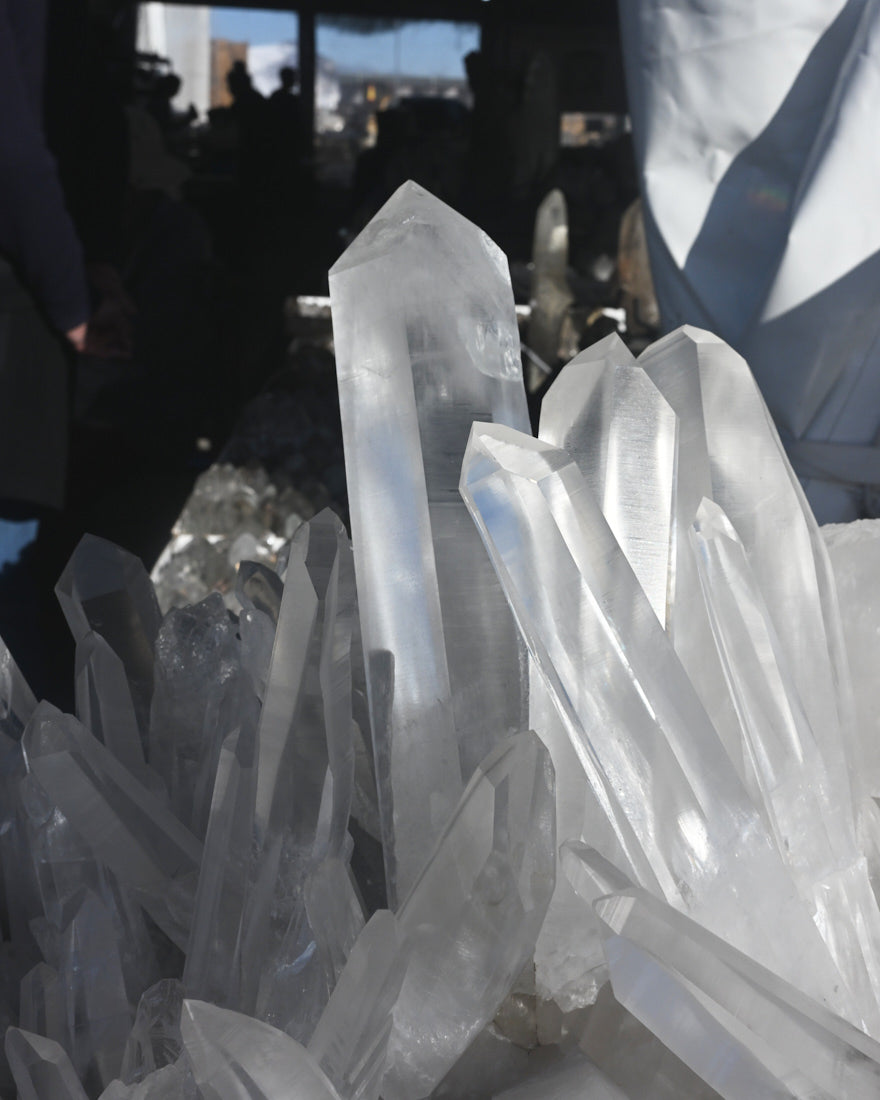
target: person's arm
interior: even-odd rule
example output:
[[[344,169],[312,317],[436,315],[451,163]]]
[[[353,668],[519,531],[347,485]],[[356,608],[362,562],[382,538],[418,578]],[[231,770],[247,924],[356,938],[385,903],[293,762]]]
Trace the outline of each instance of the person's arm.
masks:
[[[84,347],[89,301],[82,249],[65,203],[54,161],[46,144],[36,107],[29,96],[10,13],[10,0],[0,0],[0,249],[16,267],[21,278],[45,312],[50,322],[79,348]]]

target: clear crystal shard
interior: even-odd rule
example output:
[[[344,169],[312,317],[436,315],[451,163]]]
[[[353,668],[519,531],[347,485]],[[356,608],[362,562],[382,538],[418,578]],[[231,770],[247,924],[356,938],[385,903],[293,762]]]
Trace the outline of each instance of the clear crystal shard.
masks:
[[[20,1100],[87,1100],[87,1096],[67,1055],[61,1046],[52,1040],[17,1028],[11,1028],[6,1032],[5,1049],[15,1082]]]
[[[166,782],[175,814],[198,838],[205,835],[220,747],[228,732],[257,717],[250,681],[242,668],[237,626],[219,593],[214,593],[197,605],[172,610],[164,619],[157,638],[155,650],[155,679],[150,722],[150,762]]]
[[[231,732],[223,744],[218,764],[182,982],[191,996],[223,1004],[239,1004],[241,995],[240,964],[237,948],[248,883],[256,788],[255,730],[244,729]]]
[[[801,1097],[854,1100],[876,1096],[880,1085],[880,1045],[711,933],[639,888],[598,900],[595,907],[605,934],[605,947],[615,996],[699,1075],[726,1097],[750,1100],[755,1097]]]
[[[462,781],[497,739],[525,724],[525,676],[517,637],[497,581],[457,496],[458,470],[472,421],[491,420],[526,429],[528,424],[513,299],[505,257],[484,233],[412,182],[399,189],[329,272],[341,410],[375,753],[381,775],[380,794],[389,897],[395,905],[412,885],[461,792]]]
[[[549,686],[598,799],[605,809],[636,879],[836,1008],[848,1008],[839,976],[772,843],[655,615],[574,462],[565,452],[506,428],[475,424],[462,472],[462,491],[487,544],[530,651]]]
[[[573,297],[567,281],[569,234],[567,206],[564,193],[555,187],[541,201],[536,214],[533,241],[534,272],[532,286],[532,303],[528,331],[528,346],[546,364],[553,367],[559,358],[562,326]],[[532,370],[530,374],[529,388],[532,393],[544,379]]]
[[[196,883],[203,847],[158,798],[144,786],[72,716],[63,715],[48,703],[42,703],[34,714],[23,741],[30,769],[54,806],[59,808],[88,846],[95,859],[112,870],[174,943],[184,950],[188,937]]]
[[[86,891],[71,918],[62,930],[59,940],[60,963],[59,978],[66,997],[67,1033],[66,1046],[80,1078],[91,1092],[105,1086],[119,1075],[124,1049],[131,1023],[131,1015],[124,983],[120,954],[111,913],[91,891]]]
[[[79,642],[91,629],[104,638],[123,663],[128,677],[143,744],[147,743],[150,703],[153,684],[153,646],[158,632],[161,616],[153,585],[141,561],[109,541],[86,534],[77,546],[56,587],[56,593],[75,641]]]
[[[555,867],[555,805],[553,771],[549,754],[535,734],[524,731],[498,746],[475,772],[433,854],[399,912],[399,928],[409,957],[406,976],[394,1012],[394,1024],[389,1045],[389,1065],[381,1089],[384,1100],[416,1100],[429,1094],[477,1034],[490,1021],[531,955],[553,891]]]
[[[859,769],[852,729],[852,698],[836,593],[825,547],[798,481],[788,461],[758,387],[744,360],[718,337],[687,326],[679,331],[680,343],[693,345],[698,363],[712,485],[711,498],[723,509],[742,541],[775,628],[809,723],[818,741],[840,806],[853,814],[851,780],[859,785]],[[853,775],[847,774],[845,751],[853,762]],[[780,532],[784,532],[784,553],[780,549]]]
[[[114,755],[131,773],[147,786],[155,785],[156,773],[148,773],[136,715],[127,676],[121,660],[102,636],[91,630],[77,641],[75,668],[76,709],[78,718]]]
[[[677,330],[648,347],[639,358],[638,363],[672,408],[678,419],[678,458],[674,496],[672,544],[674,548],[669,587],[672,598],[667,628],[679,657],[734,764],[743,778],[744,773],[741,732],[714,644],[689,538],[689,532],[702,499],[711,495],[711,481],[701,394],[700,372],[697,348]]]
[[[192,1065],[196,1081],[206,1100],[290,1100],[335,1100],[339,1096],[309,1054],[299,1043],[267,1024],[225,1009],[199,1001],[187,1000],[184,1005],[181,1023],[183,1042]]]
[[[385,909],[373,915],[354,944],[325,1009],[308,1043],[308,1050],[344,1100],[378,1100],[392,1024],[392,1010],[397,1000],[406,970],[406,960],[394,915]]]
[[[666,626],[674,592],[668,590],[670,578],[674,578],[675,553],[673,515],[678,453],[678,421],[675,413],[615,333],[580,353],[562,370],[543,399],[539,437],[568,452],[581,470],[662,625]]]

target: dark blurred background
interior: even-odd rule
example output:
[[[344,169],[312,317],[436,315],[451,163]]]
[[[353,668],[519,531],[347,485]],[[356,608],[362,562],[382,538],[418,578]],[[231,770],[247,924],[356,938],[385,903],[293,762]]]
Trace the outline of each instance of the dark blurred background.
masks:
[[[345,491],[336,405],[326,274],[335,259],[400,184],[412,178],[484,228],[508,254],[524,345],[524,367],[534,408],[553,373],[580,348],[617,329],[636,347],[651,339],[657,319],[643,243],[615,3],[604,0],[338,0],[211,7],[118,0],[48,0],[45,131],[92,278],[95,300],[126,301],[129,344],[124,352],[77,355],[66,505],[43,516],[37,546],[27,552],[45,591],[85,530],[110,538],[136,553],[152,568],[199,473],[220,460],[260,466],[281,485],[346,514]],[[41,611],[41,649],[50,648],[56,671],[31,668],[58,695],[70,675],[71,654],[54,605]]]

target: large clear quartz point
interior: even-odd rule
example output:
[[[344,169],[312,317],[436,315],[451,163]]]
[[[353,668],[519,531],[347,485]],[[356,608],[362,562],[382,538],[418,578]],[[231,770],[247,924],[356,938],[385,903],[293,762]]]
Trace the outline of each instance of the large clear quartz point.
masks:
[[[531,956],[553,890],[555,866],[555,806],[553,770],[548,751],[533,732],[523,732],[496,747],[474,774],[432,856],[399,912],[399,926],[408,958],[407,973],[394,1010],[394,1023],[389,1046],[389,1066],[380,1090],[384,1100],[416,1100],[429,1094],[496,1011]]]
[[[338,1095],[305,1048],[288,1036],[267,1024],[225,1009],[199,1001],[186,1000],[181,1020],[182,1037],[197,1083],[205,1100],[338,1100]]]
[[[564,452],[504,427],[475,424],[462,471],[462,491],[489,549],[530,651],[548,685],[600,804],[604,807],[628,862],[622,869],[678,907],[839,1010],[851,1009],[832,960],[799,897],[769,834],[738,777],[648,601],[574,461]]]
[[[20,1100],[87,1100],[87,1096],[64,1049],[56,1041],[16,1028],[11,1028],[6,1032],[5,1045],[6,1055],[13,1075]]]
[[[331,269],[330,287],[348,486],[375,756],[381,777],[379,787],[389,900],[394,908],[412,886],[461,792],[462,784],[493,744],[526,724],[524,663],[516,631],[490,564],[457,494],[458,471],[472,421],[492,421],[529,429],[513,298],[505,257],[483,232],[411,181],[398,190]]]
[[[723,1096],[735,1100],[752,1100],[756,1097],[800,1097],[833,1100],[875,1097],[880,1089],[880,1045],[705,929],[637,887],[597,901],[595,908],[603,927],[606,954],[616,997],[687,1064]]]
[[[580,353],[564,368],[545,395],[541,408],[540,438],[568,452],[576,462],[661,623],[666,626],[674,592],[667,589],[675,575],[673,511],[678,457],[678,421],[675,413],[615,333]]]
[[[56,586],[56,593],[75,641],[79,642],[91,629],[102,636],[123,663],[128,678],[143,743],[147,743],[150,703],[153,684],[153,648],[160,624],[160,610],[153,585],[141,561],[109,541],[86,534],[80,541]]]
[[[866,861],[859,851],[848,806],[841,804],[800,701],[787,661],[738,535],[718,504],[703,500],[691,533],[716,642],[741,722],[755,780],[754,799],[764,810],[779,848],[793,872],[794,880],[810,909],[849,988],[865,1024],[872,1034],[880,1035],[880,914],[868,878]]]
[[[392,1025],[392,1010],[397,1000],[406,970],[406,959],[394,915],[385,909],[373,915],[354,944],[344,968],[308,1044],[308,1050],[336,1088],[343,1100],[377,1100],[386,1063],[387,1047]]]

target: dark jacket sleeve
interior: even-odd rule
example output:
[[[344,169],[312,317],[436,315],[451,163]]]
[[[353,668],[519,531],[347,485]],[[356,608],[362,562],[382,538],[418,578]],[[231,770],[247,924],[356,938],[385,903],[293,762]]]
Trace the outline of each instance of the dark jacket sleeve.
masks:
[[[61,190],[56,165],[46,145],[38,109],[31,96],[11,10],[12,0],[0,0],[0,251],[14,264],[23,280],[54,326],[64,333],[88,319],[89,305],[82,250]]]

